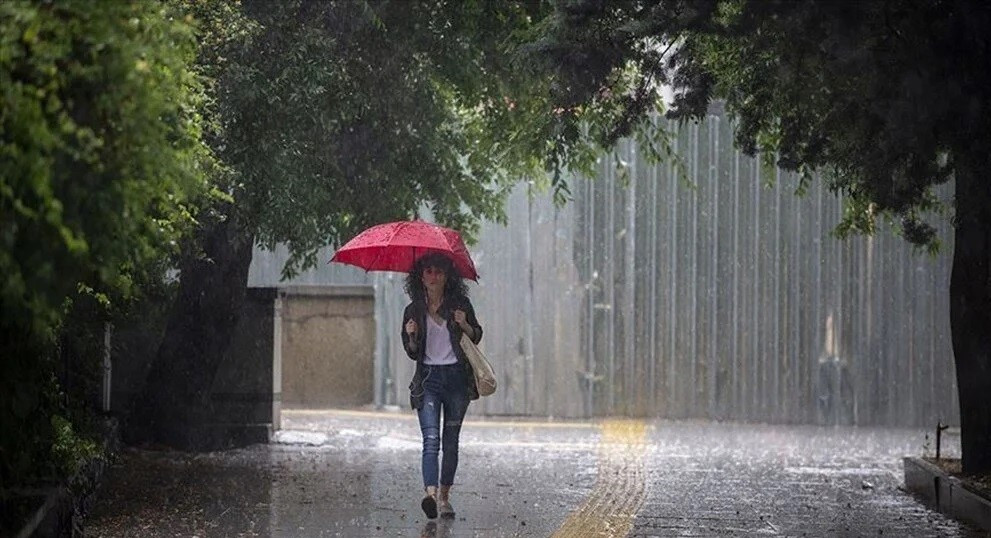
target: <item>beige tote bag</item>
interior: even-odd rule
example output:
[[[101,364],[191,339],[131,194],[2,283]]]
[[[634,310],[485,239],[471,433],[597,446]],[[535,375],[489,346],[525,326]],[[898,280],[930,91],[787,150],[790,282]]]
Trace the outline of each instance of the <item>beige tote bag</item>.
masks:
[[[470,338],[466,334],[462,334],[460,344],[473,370],[478,392],[480,396],[487,396],[493,394],[496,389],[496,380],[494,372],[491,366],[483,354]]]

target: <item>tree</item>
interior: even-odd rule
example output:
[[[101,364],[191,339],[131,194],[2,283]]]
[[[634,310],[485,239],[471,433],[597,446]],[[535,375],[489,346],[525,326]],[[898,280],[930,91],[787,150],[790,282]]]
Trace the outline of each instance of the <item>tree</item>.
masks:
[[[147,3],[69,1],[54,3],[14,1],[0,3],[0,242],[0,424],[0,485],[17,484],[56,474],[51,468],[63,406],[53,374],[56,336],[72,302],[82,293],[105,301],[130,294],[133,278],[147,262],[161,258],[192,220],[193,203],[205,189],[205,170],[212,161],[207,147],[200,142],[201,126],[197,111],[204,96],[191,66],[195,53],[195,38],[185,23],[171,19],[160,5]]]
[[[605,143],[647,124],[644,120],[657,105],[659,85],[671,84],[676,96],[668,116],[686,121],[703,117],[711,100],[722,99],[735,120],[737,145],[811,181],[813,171],[821,171],[832,191],[843,194],[849,207],[838,231],[872,233],[877,218],[892,218],[908,241],[934,249],[939,245],[925,215],[942,211],[932,187],[955,180],[955,196],[951,203],[955,228],[953,271],[950,289],[952,339],[959,391],[964,472],[991,473],[991,407],[986,404],[991,388],[991,203],[991,183],[987,179],[991,133],[991,57],[989,53],[991,6],[966,0],[844,2],[840,1],[796,2],[788,0],[577,0],[561,2],[544,38],[531,44],[557,69],[556,101],[568,112],[567,121],[581,123],[592,109],[617,109]]]
[[[441,0],[410,2],[297,0],[275,3],[259,0],[233,3],[174,2],[200,22],[201,68],[212,81],[216,129],[211,142],[226,167],[217,185],[230,196],[203,214],[195,240],[186,245],[180,267],[180,291],[144,393],[136,408],[132,440],[152,440],[189,448],[207,448],[195,427],[210,420],[209,385],[230,342],[244,296],[253,245],[287,244],[292,252],[284,274],[315,264],[317,248],[338,243],[373,223],[413,217],[425,203],[438,221],[473,235],[481,218],[503,221],[502,203],[511,184],[526,176],[541,179],[547,146],[560,122],[547,113],[546,80],[513,59],[514,45],[528,38],[549,10],[532,2],[468,2]],[[575,145],[566,162],[589,156]]]

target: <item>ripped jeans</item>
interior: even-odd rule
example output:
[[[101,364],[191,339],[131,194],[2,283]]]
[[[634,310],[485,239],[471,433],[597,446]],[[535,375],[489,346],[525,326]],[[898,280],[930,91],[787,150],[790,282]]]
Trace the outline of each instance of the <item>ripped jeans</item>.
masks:
[[[423,405],[418,411],[418,417],[423,439],[422,466],[424,487],[438,486],[438,454],[443,447],[443,457],[440,472],[440,484],[446,486],[452,485],[458,464],[458,449],[461,426],[470,401],[465,381],[466,372],[460,364],[437,366],[426,366],[427,372],[423,381]],[[441,416],[443,410],[443,434],[441,434]]]

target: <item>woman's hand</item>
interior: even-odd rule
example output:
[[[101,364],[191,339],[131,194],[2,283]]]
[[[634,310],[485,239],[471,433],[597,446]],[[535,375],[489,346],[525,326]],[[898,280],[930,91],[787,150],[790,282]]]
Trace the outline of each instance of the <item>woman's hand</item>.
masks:
[[[405,330],[408,335],[412,336],[417,332],[418,328],[417,323],[413,319],[409,319],[405,326]]]
[[[474,329],[469,325],[466,318],[466,313],[462,310],[458,309],[454,311],[454,320],[471,339],[474,335]]]

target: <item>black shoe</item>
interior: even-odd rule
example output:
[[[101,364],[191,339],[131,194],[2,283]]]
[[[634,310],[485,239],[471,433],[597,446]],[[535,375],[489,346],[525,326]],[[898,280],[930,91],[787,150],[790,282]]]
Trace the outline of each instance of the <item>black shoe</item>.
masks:
[[[421,503],[421,507],[428,519],[432,519],[436,518],[438,514],[437,507],[437,502],[434,496],[430,495],[426,495],[423,499]]]

